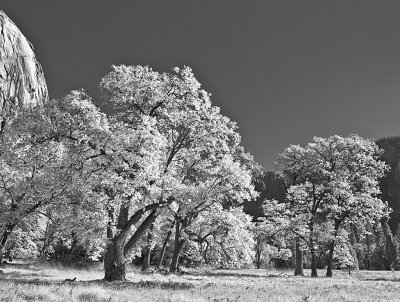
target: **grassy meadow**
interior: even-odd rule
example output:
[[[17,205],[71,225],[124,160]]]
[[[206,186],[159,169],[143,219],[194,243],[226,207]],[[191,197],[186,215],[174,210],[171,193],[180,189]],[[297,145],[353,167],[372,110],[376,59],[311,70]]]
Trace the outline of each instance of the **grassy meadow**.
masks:
[[[400,272],[368,271],[352,272],[352,276],[340,271],[336,271],[334,278],[327,278],[293,277],[291,271],[247,270],[194,270],[182,275],[141,274],[137,269],[131,268],[127,276],[128,281],[110,283],[102,281],[103,273],[101,265],[83,269],[62,267],[56,265],[33,263],[20,263],[16,262],[13,266],[0,267],[0,301],[8,302],[31,301],[85,301],[100,302],[135,301],[178,301],[182,302],[199,301],[227,302],[240,301],[280,301],[284,302],[299,301],[386,301],[400,301]],[[76,277],[76,281],[70,282],[64,279],[72,279]],[[325,273],[321,269],[320,276]]]

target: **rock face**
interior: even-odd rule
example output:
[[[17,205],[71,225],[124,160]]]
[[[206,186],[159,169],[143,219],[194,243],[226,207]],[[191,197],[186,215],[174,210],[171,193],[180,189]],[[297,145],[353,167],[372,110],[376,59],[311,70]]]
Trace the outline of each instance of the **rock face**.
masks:
[[[6,117],[14,114],[16,109],[22,107],[34,106],[45,102],[48,97],[47,87],[42,68],[35,56],[32,46],[12,21],[8,17],[4,12],[0,10],[0,124],[4,125]]]

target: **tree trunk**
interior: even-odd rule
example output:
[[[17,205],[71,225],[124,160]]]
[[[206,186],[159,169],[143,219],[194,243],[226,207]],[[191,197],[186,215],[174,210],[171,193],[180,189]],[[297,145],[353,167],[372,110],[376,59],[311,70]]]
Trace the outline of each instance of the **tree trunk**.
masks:
[[[209,248],[209,242],[206,240],[205,239],[206,244],[207,244],[205,249],[204,252],[204,257],[203,255],[205,263],[206,264],[208,265],[207,253]]]
[[[333,275],[333,270],[332,272],[333,266],[333,257],[335,244],[335,240],[332,240],[329,245],[329,251],[327,261],[327,268],[326,277],[332,277]]]
[[[43,240],[43,246],[40,252],[40,258],[45,260],[47,256],[47,248],[49,247],[52,236],[52,234],[49,235],[50,231],[49,229],[50,227],[50,218],[48,218],[46,225],[46,227]]]
[[[0,266],[2,265],[3,261],[3,255],[5,246],[10,235],[16,225],[15,223],[7,223],[7,225],[3,233],[0,238]]]
[[[144,257],[141,269],[142,272],[146,271],[150,269],[151,259],[151,254],[152,250],[150,246],[147,246],[146,248],[145,257]]]
[[[261,241],[260,236],[257,236],[255,250],[255,259],[256,269],[260,269],[261,265],[261,261],[262,245]]]
[[[148,232],[147,239],[147,244],[145,257],[143,262],[142,265],[141,271],[146,271],[150,268],[151,260],[152,245],[153,231],[154,224],[151,224],[150,228]]]
[[[178,220],[176,223],[175,239],[174,244],[174,250],[169,272],[171,273],[175,273],[177,271],[180,253],[184,245],[185,242],[186,241],[180,238],[180,223]]]
[[[154,223],[155,219],[157,218],[156,211],[157,210],[153,210],[146,218],[137,229],[135,232],[130,238],[123,249],[125,255],[129,255],[132,251],[147,229],[149,229],[152,223]]]
[[[127,260],[123,252],[124,245],[124,241],[121,237],[116,237],[108,243],[104,257],[104,264],[105,274],[104,281],[123,281],[125,280],[127,264]]]
[[[107,246],[106,251],[104,257],[104,265],[105,275],[104,280],[108,281],[112,281],[125,280],[127,261],[127,259],[135,246],[145,232],[156,219],[156,210],[153,210],[146,218],[137,229],[127,242],[127,237],[129,233],[129,228],[126,223],[126,225],[121,225],[122,229],[121,229],[119,234],[112,239]],[[140,218],[142,215],[140,213]]]
[[[339,225],[340,227],[340,222],[336,221],[335,224],[334,233],[334,237],[330,244],[329,249],[329,251],[327,261],[327,269],[326,276],[328,277],[332,277],[333,275],[332,268],[333,270],[333,259],[335,244],[338,233]]]
[[[310,231],[309,241],[311,257],[311,277],[318,277],[317,270],[316,252],[315,248],[314,231],[314,223],[312,220],[309,227]]]
[[[114,228],[115,215],[115,211],[114,206],[111,206],[108,210],[108,214],[107,231],[107,239],[112,239],[114,236],[114,232],[113,228]]]
[[[318,277],[317,269],[316,252],[314,248],[311,248],[311,277]]]
[[[304,276],[303,263],[303,251],[300,247],[300,241],[299,237],[296,237],[295,240],[295,250],[296,256],[295,261],[296,259],[295,268],[295,276]]]
[[[162,249],[160,255],[160,257],[157,264],[157,269],[161,269],[160,268],[164,259],[166,248],[173,229],[175,224],[175,222],[174,220],[171,226],[163,243]]]

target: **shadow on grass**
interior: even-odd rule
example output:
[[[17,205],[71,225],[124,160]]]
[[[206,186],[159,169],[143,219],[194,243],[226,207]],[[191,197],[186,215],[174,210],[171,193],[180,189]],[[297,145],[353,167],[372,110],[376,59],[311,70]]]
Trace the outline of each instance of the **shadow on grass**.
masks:
[[[20,260],[12,262],[6,262],[0,265],[0,269],[5,268],[25,269],[30,270],[36,270],[34,271],[42,270],[47,268],[64,269],[87,270],[95,270],[102,266],[102,263],[98,262],[74,262],[70,261],[48,260]]]
[[[363,280],[364,281],[378,281],[393,282],[400,282],[400,278],[368,278]]]
[[[81,286],[85,287],[94,285],[110,289],[116,290],[138,288],[150,289],[185,290],[194,288],[193,284],[185,282],[180,282],[170,281],[166,282],[160,281],[155,280],[147,281],[142,280],[137,282],[127,281],[122,281],[108,282],[100,279],[96,280],[84,281],[64,281],[46,280],[38,278],[32,279],[27,279],[28,275],[16,274],[12,272],[0,275],[0,282],[4,284],[17,285],[24,285],[47,286],[68,286],[72,287]]]
[[[137,282],[127,281],[119,281],[109,282],[102,280],[93,280],[89,281],[82,281],[78,283],[83,284],[97,285],[116,290],[123,289],[137,288],[156,289],[170,289],[177,290],[181,289],[184,290],[191,289],[195,287],[194,285],[188,282],[165,281],[153,280],[141,280]]]
[[[45,285],[47,286],[64,284],[68,285],[68,283],[64,282],[48,280],[38,279],[40,278],[31,279],[27,279],[11,277],[11,279],[8,275],[5,279],[3,276],[0,276],[0,282],[3,284],[22,285]]]
[[[243,278],[241,277],[262,278],[275,278],[285,277],[289,277],[293,276],[286,273],[281,273],[273,274],[269,273],[263,274],[242,273],[238,273],[234,271],[230,272],[222,271],[201,271],[197,272],[185,272],[185,275],[199,276],[218,277],[226,277],[224,276],[233,277],[238,277]]]
[[[0,279],[3,275],[3,277],[21,278],[34,277],[49,277],[52,275],[49,275],[43,272],[31,271],[33,272],[27,271],[29,270],[23,271],[15,271],[5,272],[2,270],[0,270]]]

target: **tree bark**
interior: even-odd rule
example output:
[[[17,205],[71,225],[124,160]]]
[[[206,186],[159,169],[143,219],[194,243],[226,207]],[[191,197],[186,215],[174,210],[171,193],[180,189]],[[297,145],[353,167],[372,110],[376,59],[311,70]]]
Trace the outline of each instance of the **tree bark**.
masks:
[[[317,269],[316,252],[314,248],[311,248],[311,277],[318,277]]]
[[[0,238],[0,266],[2,265],[3,261],[3,255],[5,246],[10,235],[16,225],[15,223],[7,223],[6,227],[3,233]]]
[[[180,253],[184,245],[185,241],[186,240],[181,239],[180,236],[180,227],[181,223],[178,221],[176,222],[175,233],[174,250],[169,272],[171,273],[175,273],[177,270],[179,261]]]
[[[261,241],[260,236],[257,236],[256,242],[255,253],[255,257],[256,269],[260,269],[261,265],[261,261],[262,245]]]
[[[107,231],[107,239],[112,239],[114,236],[114,230],[113,232],[115,217],[115,211],[114,206],[111,206],[108,210],[108,214]]]
[[[206,244],[207,244],[205,249],[204,252],[203,258],[205,262],[205,264],[209,265],[208,264],[208,262],[207,253],[209,248],[209,244],[208,240],[205,240]],[[259,265],[258,268],[260,268]]]
[[[335,244],[335,240],[332,240],[329,245],[329,251],[327,261],[327,268],[326,277],[332,277],[333,275],[333,270],[332,272],[333,266],[333,257]]]
[[[131,237],[127,242],[127,237],[129,230],[125,225],[118,235],[117,235],[112,239],[109,242],[107,246],[104,258],[104,265],[105,275],[104,280],[109,281],[121,281],[125,280],[126,271],[127,263],[127,259],[135,246],[144,233],[156,219],[156,210],[153,210],[146,218],[137,229],[135,233]]]
[[[303,263],[303,251],[300,247],[300,241],[299,237],[296,237],[295,240],[295,250],[296,256],[295,261],[296,259],[295,268],[295,276],[304,276]]]
[[[333,270],[332,272],[333,266],[333,259],[334,251],[336,240],[338,234],[338,230],[340,225],[340,222],[336,221],[335,224],[334,233],[334,237],[332,241],[330,243],[328,256],[327,261],[327,269],[326,276],[328,277],[332,277],[333,275]]]
[[[124,239],[118,236],[113,239],[108,243],[105,254],[104,259],[104,264],[105,274],[104,281],[122,281],[126,280],[126,276],[127,260],[125,256],[123,251],[124,247]]]
[[[310,232],[309,243],[310,247],[311,259],[311,277],[318,277],[317,269],[316,252],[315,248],[314,231],[314,222],[312,221],[311,220],[309,228]]]
[[[151,260],[152,244],[153,234],[153,230],[154,224],[151,224],[149,231],[148,229],[147,241],[146,252],[142,266],[141,271],[146,271],[150,268]]]
[[[120,208],[120,212],[118,216],[117,227],[117,228],[122,229],[126,226],[129,219],[129,204],[122,204]]]
[[[138,242],[145,232],[151,225],[155,221],[156,217],[157,219],[156,210],[153,210],[146,218],[131,237],[128,241],[123,249],[123,251],[125,255],[129,255]]]
[[[173,229],[175,224],[175,220],[174,220],[171,226],[163,243],[162,250],[161,249],[160,257],[157,264],[157,269],[161,269],[160,268],[164,259],[166,248]]]

